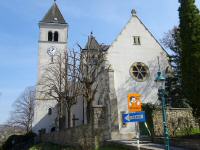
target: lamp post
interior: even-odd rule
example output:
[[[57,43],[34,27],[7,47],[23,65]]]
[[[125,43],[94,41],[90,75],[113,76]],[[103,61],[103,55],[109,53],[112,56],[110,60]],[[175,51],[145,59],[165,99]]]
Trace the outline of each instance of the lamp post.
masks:
[[[158,91],[160,96],[161,96],[162,108],[163,124],[164,131],[165,141],[165,150],[170,150],[169,143],[169,137],[167,125],[166,107],[165,94],[165,78],[162,74],[160,70],[160,66],[159,65],[159,69],[157,73],[157,77],[156,77],[155,81],[159,86],[159,87]]]

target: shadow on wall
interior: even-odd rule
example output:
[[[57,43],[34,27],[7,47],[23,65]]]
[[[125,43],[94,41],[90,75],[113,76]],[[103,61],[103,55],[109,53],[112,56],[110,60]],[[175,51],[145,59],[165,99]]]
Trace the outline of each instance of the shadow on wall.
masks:
[[[53,132],[57,130],[56,125],[57,127],[57,122],[58,122],[56,118],[57,118],[57,114],[56,116],[57,110],[57,104],[55,107],[51,108],[50,107],[47,111],[47,114],[39,121],[38,121],[36,125],[33,126],[33,131],[38,134],[41,134],[49,132]],[[54,120],[53,122],[51,121]]]
[[[150,74],[147,80],[143,82],[139,82],[135,81],[130,75],[126,80],[117,90],[118,103],[118,107],[120,130],[122,132],[134,132],[135,130],[135,123],[124,124],[122,118],[122,114],[127,113],[128,113],[128,102],[127,97],[128,99],[128,94],[133,93],[137,93],[141,95],[141,99],[143,103],[147,103],[158,104],[160,103],[157,98],[158,88],[155,82],[155,77],[156,79],[158,68],[159,70],[157,57],[156,57],[150,61],[149,61],[145,64],[148,66]],[[160,66],[161,72],[165,72],[167,65],[168,67],[168,62],[167,62],[165,57],[161,54],[159,58],[160,58]]]
[[[158,68],[158,63],[157,58],[154,58],[154,59],[150,61],[146,64],[148,67],[150,72],[150,76],[149,77],[146,81],[142,82],[138,82],[136,81],[130,76],[123,85],[122,84],[118,90],[117,90],[119,101],[118,99],[119,106],[121,106],[125,108],[123,109],[127,109],[127,97],[129,93],[136,93],[141,94],[141,98],[143,103],[147,103],[149,102],[154,104],[158,104],[157,97],[158,87],[156,86],[155,79],[157,75]],[[165,70],[168,65],[168,64],[163,56],[161,54],[160,59],[160,67],[162,72],[165,72]]]
[[[34,121],[37,123],[33,126],[33,131],[36,133],[48,133],[56,131],[58,131],[59,121],[57,118],[58,118],[58,112],[57,110],[58,104],[54,104],[56,105],[53,107],[45,107],[48,105],[46,104],[45,103],[41,105],[40,103],[38,104],[42,106],[37,110],[39,112],[35,113],[36,115],[36,119],[40,114],[39,110],[40,111],[42,111],[42,113],[45,113],[45,116],[40,119]],[[72,106],[71,111],[71,122],[70,127],[72,127],[79,126],[83,124],[83,110],[85,113],[85,109],[84,110],[83,107],[83,103],[82,99],[79,99],[79,101],[77,101],[77,104]],[[68,126],[68,115],[66,111],[65,128],[69,127]],[[84,113],[85,118],[85,122],[87,121],[86,118],[86,114]],[[86,106],[84,106],[84,108],[86,108]]]

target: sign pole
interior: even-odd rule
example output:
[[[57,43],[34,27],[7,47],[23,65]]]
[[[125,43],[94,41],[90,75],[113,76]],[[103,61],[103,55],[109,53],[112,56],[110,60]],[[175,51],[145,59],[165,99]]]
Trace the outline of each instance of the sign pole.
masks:
[[[137,127],[137,146],[138,150],[140,150],[140,138],[139,140],[140,136],[139,123],[139,122],[136,123]]]
[[[124,122],[136,122],[135,125],[136,132],[137,144],[138,150],[140,150],[140,135],[139,122],[144,122],[146,121],[145,116],[145,112],[142,112],[142,103],[141,98],[140,100],[141,95],[137,93],[130,93],[132,94],[128,94],[128,108],[129,114],[124,114]]]

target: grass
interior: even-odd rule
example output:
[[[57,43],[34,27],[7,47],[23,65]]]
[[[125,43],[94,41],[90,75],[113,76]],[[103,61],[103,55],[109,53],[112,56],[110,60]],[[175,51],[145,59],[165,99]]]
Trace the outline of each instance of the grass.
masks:
[[[107,147],[103,147],[98,150],[128,150],[128,149],[117,147],[105,146]]]
[[[75,149],[66,146],[56,145],[58,144],[46,143],[42,143],[35,145],[28,149],[31,150],[73,150]]]
[[[186,128],[180,131],[176,132],[176,136],[174,137],[183,137],[187,136],[190,137],[188,136],[199,135],[200,133],[200,129],[198,128]]]
[[[191,132],[192,136],[194,134],[200,134],[200,129],[198,128],[193,128]]]
[[[58,144],[46,143],[42,143],[35,145],[28,149],[31,150],[77,150],[75,149],[70,147],[57,145]],[[114,146],[104,146],[99,149],[100,150],[126,150],[128,149],[122,148],[118,146],[112,145]]]

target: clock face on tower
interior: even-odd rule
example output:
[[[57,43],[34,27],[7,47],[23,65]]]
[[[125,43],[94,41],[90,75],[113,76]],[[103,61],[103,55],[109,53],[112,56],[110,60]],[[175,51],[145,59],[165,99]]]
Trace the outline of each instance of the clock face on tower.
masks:
[[[52,46],[48,48],[47,51],[48,55],[53,56],[54,56],[57,50],[55,46]]]

